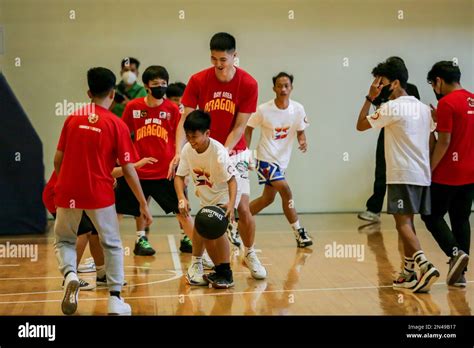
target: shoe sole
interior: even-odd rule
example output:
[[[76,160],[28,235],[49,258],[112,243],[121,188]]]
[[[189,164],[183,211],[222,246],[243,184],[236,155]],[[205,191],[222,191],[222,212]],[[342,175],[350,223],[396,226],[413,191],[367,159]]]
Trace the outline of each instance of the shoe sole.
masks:
[[[208,283],[209,284],[215,289],[227,289],[233,287],[234,287],[234,282],[233,282],[229,284],[220,284],[212,281],[206,276],[208,275],[204,275],[203,277]]]
[[[461,275],[464,269],[467,265],[469,261],[469,256],[466,254],[462,254],[458,259],[453,267],[447,277],[447,284],[451,286],[454,285]]]
[[[195,282],[189,279],[188,275],[186,274],[185,278],[186,278],[187,283],[192,286],[208,286],[209,283],[208,282],[206,283],[201,283]],[[204,280],[204,277],[203,278]]]
[[[419,292],[417,293],[425,292],[429,292],[431,287],[434,283],[438,279],[440,275],[439,271],[435,268],[433,267],[426,273],[421,277],[419,282],[416,284],[418,285],[413,288],[413,292]],[[417,286],[420,285],[421,283],[421,286]]]
[[[378,218],[369,218],[363,217],[359,215],[357,217],[361,220],[365,221],[374,222],[380,222],[380,218],[376,219]]]
[[[64,295],[61,306],[62,312],[67,315],[71,315],[76,312],[78,304],[78,293],[80,288],[80,284],[79,281],[75,280],[71,280],[68,284],[65,290]],[[71,302],[71,298],[73,299]]]
[[[152,256],[156,254],[156,251],[155,251],[152,253],[146,253],[136,252],[134,249],[134,255],[139,256]]]
[[[299,248],[303,248],[308,247],[314,244],[312,243],[314,242],[310,241],[308,242],[301,243],[297,242],[298,249]]]
[[[393,289],[398,290],[410,290],[414,289],[417,284],[417,281],[412,282],[415,284],[408,286],[403,286],[392,284]]]

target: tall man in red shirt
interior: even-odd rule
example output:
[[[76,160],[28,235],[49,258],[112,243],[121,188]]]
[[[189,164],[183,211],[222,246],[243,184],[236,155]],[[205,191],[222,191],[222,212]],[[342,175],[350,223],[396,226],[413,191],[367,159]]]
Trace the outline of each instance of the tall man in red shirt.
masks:
[[[146,198],[151,196],[167,214],[176,212],[176,217],[183,227],[184,232],[191,238],[193,229],[193,219],[189,216],[185,216],[179,213],[178,200],[174,187],[174,182],[169,179],[169,167],[175,153],[176,141],[176,132],[181,115],[178,107],[172,102],[164,97],[168,85],[169,75],[166,69],[161,66],[150,66],[143,72],[142,79],[148,94],[144,97],[136,98],[128,103],[121,118],[128,126],[130,133],[134,133],[134,141],[135,147],[140,157],[155,157],[157,162],[141,168],[137,170],[138,176]],[[122,180],[117,186],[117,213],[140,216],[139,204],[128,187]],[[154,255],[155,251],[150,244],[145,234],[145,222],[142,217],[137,220],[137,238],[134,250],[135,255],[147,256]]]
[[[83,212],[89,217],[99,234],[104,251],[106,272],[110,295],[108,302],[108,314],[131,314],[131,307],[119,296],[124,280],[123,253],[114,201],[113,179],[111,173],[117,160],[120,162],[126,179],[140,203],[140,210],[148,224],[152,219],[133,164],[135,158],[131,141],[126,125],[108,110],[114,98],[115,75],[109,70],[101,67],[90,69],[87,74],[89,89],[88,93],[92,103],[84,108],[78,110],[66,119],[62,130],[54,160],[54,165],[58,178],[55,190],[55,202],[57,213],[54,230],[55,234],[55,248],[60,270],[65,278],[62,310],[64,314],[72,314],[77,310],[79,286],[76,265],[76,235]]]
[[[210,136],[224,145],[229,151],[231,158],[238,172],[237,179],[238,188],[242,195],[238,208],[239,220],[239,228],[245,248],[245,262],[255,279],[264,279],[267,274],[266,270],[260,262],[254,250],[255,228],[255,221],[249,209],[249,199],[250,189],[248,171],[248,166],[250,154],[245,142],[244,133],[250,115],[257,110],[258,86],[256,80],[248,73],[234,65],[234,60],[236,56],[236,47],[235,38],[227,33],[217,33],[210,40],[211,62],[213,66],[195,74],[189,80],[182,99],[185,110],[178,127],[177,136],[176,154],[170,166],[170,174],[174,173],[175,167],[178,163],[181,150],[186,140],[183,126],[186,118],[194,109],[199,108],[211,114]],[[197,234],[193,235],[193,259],[186,276],[192,285],[206,285],[202,280],[203,269],[202,271],[201,257],[203,252],[203,245],[202,238]]]
[[[426,226],[447,256],[450,257],[447,284],[453,286],[466,287],[465,273],[469,258],[471,228],[469,220],[474,193],[474,94],[462,88],[460,81],[461,73],[459,67],[451,61],[440,61],[434,65],[428,74],[427,80],[432,86],[438,101],[437,110],[432,110],[436,113],[438,138],[431,156],[432,177],[431,192],[431,215],[422,216]],[[451,229],[447,224],[444,218],[447,212],[450,216]]]

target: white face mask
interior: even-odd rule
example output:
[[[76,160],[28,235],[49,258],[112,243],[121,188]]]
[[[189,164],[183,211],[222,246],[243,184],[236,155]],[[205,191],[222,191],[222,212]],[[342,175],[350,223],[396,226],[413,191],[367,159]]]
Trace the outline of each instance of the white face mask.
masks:
[[[136,74],[131,71],[127,71],[122,74],[122,80],[125,84],[130,85],[134,84],[136,82],[137,78]]]

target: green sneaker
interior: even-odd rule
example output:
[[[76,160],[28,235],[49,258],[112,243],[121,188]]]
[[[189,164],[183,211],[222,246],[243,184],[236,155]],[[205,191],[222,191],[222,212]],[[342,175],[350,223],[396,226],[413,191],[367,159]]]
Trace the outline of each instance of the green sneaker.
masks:
[[[189,237],[185,235],[181,241],[180,242],[180,246],[179,250],[183,253],[192,253],[192,242],[190,238],[189,240]]]
[[[140,256],[151,256],[155,254],[156,252],[152,247],[148,241],[147,237],[143,236],[135,243],[134,254]]]

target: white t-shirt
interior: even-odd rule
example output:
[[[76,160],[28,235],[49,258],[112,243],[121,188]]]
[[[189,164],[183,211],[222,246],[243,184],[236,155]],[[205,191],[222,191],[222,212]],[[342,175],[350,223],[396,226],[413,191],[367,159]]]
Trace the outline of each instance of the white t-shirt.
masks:
[[[275,104],[274,100],[271,100],[258,106],[257,110],[250,118],[247,125],[253,128],[261,127],[261,135],[257,147],[256,159],[277,164],[283,169],[287,168],[290,160],[293,143],[298,131],[302,131],[309,125],[307,119],[304,108],[300,103],[290,100],[288,108],[284,110],[278,108]]]
[[[199,153],[188,143],[183,147],[179,164],[177,171],[177,176],[191,176],[195,186],[195,193],[199,200],[202,206],[210,205],[225,204],[229,202],[229,194],[227,181],[233,176],[235,176],[235,168],[230,160],[228,152],[223,145],[210,137],[210,142],[208,148],[203,153]]]
[[[384,142],[385,150],[386,170],[387,184],[409,184],[423,186],[430,186],[431,182],[431,175],[429,145],[429,141],[430,133],[435,129],[435,125],[432,119],[430,108],[412,96],[403,96],[383,104],[374,114],[367,116],[369,122],[373,128],[385,128],[385,138]]]

